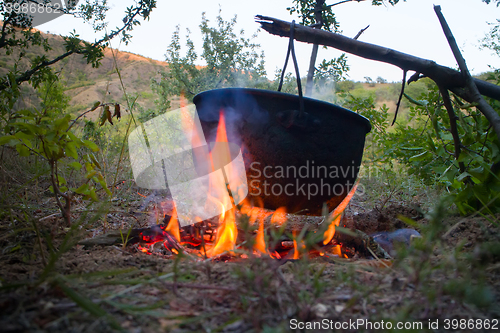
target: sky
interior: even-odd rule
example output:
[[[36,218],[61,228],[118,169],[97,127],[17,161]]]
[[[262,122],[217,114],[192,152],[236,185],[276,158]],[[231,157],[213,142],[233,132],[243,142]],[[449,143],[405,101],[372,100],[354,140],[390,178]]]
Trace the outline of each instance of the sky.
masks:
[[[480,50],[480,41],[490,29],[488,22],[495,22],[500,16],[500,8],[492,4],[488,5],[479,0],[408,0],[395,6],[372,6],[370,1],[346,3],[333,8],[344,35],[354,37],[360,29],[370,26],[362,35],[359,40],[385,47],[426,59],[435,60],[438,64],[457,69],[456,62],[445,38],[432,6],[439,5],[454,35],[472,74],[478,74],[489,70],[489,66],[500,68],[500,60],[489,50]],[[202,43],[199,27],[203,11],[214,26],[220,8],[222,17],[227,21],[237,16],[237,31],[244,29],[246,37],[250,37],[260,28],[253,17],[258,14],[269,16],[288,21],[299,18],[290,15],[286,8],[292,4],[291,0],[200,0],[178,1],[158,0],[150,19],[134,29],[132,42],[128,45],[120,44],[116,39],[112,41],[112,47],[158,60],[165,60],[165,54],[177,25],[181,26],[181,36],[185,35],[186,28],[190,29],[192,38],[199,51]],[[394,66],[364,59],[353,55],[348,55],[348,63],[350,67],[349,78],[356,81],[365,81],[365,77],[376,78],[381,77],[391,82],[402,81],[402,71]],[[256,41],[264,51],[268,77],[273,78],[275,71],[283,66],[288,44],[288,39],[272,35],[263,30],[258,33]],[[37,27],[41,31],[65,35],[75,29],[84,40],[93,41],[100,38],[89,25],[69,16],[64,16]],[[129,0],[109,0],[110,8],[108,18],[110,27],[119,26],[124,16],[124,9],[134,3]],[[297,42],[295,46],[301,76],[306,76],[312,45]],[[331,48],[326,49],[320,48],[318,56],[318,63],[323,59],[329,60],[343,53]],[[289,63],[288,71],[292,71],[293,65]],[[328,5],[339,0],[326,1]]]

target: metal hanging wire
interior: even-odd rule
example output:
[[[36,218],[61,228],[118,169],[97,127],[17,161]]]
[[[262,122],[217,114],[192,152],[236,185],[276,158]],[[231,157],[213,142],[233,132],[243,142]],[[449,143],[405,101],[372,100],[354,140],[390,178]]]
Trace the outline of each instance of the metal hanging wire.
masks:
[[[294,65],[298,90],[300,110],[299,113],[299,118],[303,116],[304,112],[304,101],[301,82],[299,71],[298,64],[295,53],[294,44],[294,40],[295,20],[292,20],[290,27],[290,32],[289,43],[287,53],[278,88],[278,91],[281,91],[288,62],[291,53]]]

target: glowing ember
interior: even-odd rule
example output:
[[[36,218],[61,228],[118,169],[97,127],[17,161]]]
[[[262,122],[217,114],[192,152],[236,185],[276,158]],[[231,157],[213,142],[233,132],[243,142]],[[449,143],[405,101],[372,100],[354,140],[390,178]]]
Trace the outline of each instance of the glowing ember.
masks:
[[[196,218],[195,222],[202,223],[197,227],[193,226],[189,229],[184,228],[180,230],[176,210],[168,221],[165,219],[166,226],[157,225],[141,232],[142,243],[148,246],[138,246],[139,251],[152,255],[154,243],[162,241],[166,250],[177,254],[184,245],[191,249],[196,248],[196,252],[188,251],[191,253],[210,258],[218,257],[226,252],[234,257],[237,244],[238,230],[236,224],[236,208],[231,197],[226,194],[219,197],[209,196],[210,201],[220,208],[219,223],[209,222]],[[294,230],[292,240],[281,240],[273,236],[273,231],[266,236],[265,220],[271,221],[272,231],[279,225],[283,227],[287,220],[286,209],[281,208],[272,213],[262,208],[253,207],[246,202],[240,208],[239,213],[247,215],[250,225],[259,224],[254,236],[253,250],[255,255],[279,259],[283,257],[293,259],[299,259],[302,254],[321,256],[334,255],[347,258],[344,250],[343,254],[342,245],[332,242],[336,227],[340,222],[341,216],[354,194],[358,184],[355,184],[351,190],[338,207],[327,217],[327,221],[331,221],[323,236],[322,245],[328,245],[323,248],[317,248],[311,252],[305,252],[305,244]],[[210,182],[210,190],[212,194],[225,193],[223,188],[213,188],[218,182]],[[199,228],[204,228],[202,233]],[[198,228],[198,232],[192,231]],[[156,247],[155,252],[160,251]],[[248,256],[242,254],[242,258]],[[213,229],[218,225],[217,230]],[[226,207],[231,207],[226,211]]]

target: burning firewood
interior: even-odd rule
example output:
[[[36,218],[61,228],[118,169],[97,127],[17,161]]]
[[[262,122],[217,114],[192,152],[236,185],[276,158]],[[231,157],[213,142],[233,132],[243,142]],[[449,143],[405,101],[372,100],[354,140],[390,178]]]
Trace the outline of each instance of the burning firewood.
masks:
[[[176,253],[182,250],[190,249],[197,250],[200,256],[204,256],[203,244],[212,245],[216,238],[217,224],[213,221],[206,221],[183,227],[179,229],[179,239],[167,231],[169,224],[174,221],[171,216],[166,216],[162,224],[152,226],[148,228],[139,228],[128,231],[114,231],[94,238],[83,240],[78,244],[86,246],[123,244],[125,238],[127,246],[134,246],[140,251],[151,254],[154,244],[159,244],[168,251],[163,254]],[[289,236],[300,231],[305,224],[310,230],[305,231],[303,237],[308,237],[316,232],[321,231],[321,221],[322,217],[302,216],[290,214],[286,214],[287,223],[281,228],[282,232],[276,233],[280,226],[271,224],[272,213],[261,212],[268,217],[265,221],[265,237],[268,241],[265,251],[275,258],[283,258],[288,256],[292,258],[297,246],[296,240]],[[341,253],[348,258],[356,255],[363,257],[376,257],[382,259],[388,259],[392,257],[370,236],[360,230],[350,230],[339,227],[333,238],[328,244],[323,244],[323,237],[319,238],[315,247],[317,256],[324,252],[329,253],[337,246],[342,248]],[[239,235],[246,235],[240,224],[237,230]],[[242,244],[246,241],[244,237],[240,237],[237,243]],[[259,231],[253,230],[252,235],[257,235]],[[274,239],[275,235],[279,235],[279,239]]]

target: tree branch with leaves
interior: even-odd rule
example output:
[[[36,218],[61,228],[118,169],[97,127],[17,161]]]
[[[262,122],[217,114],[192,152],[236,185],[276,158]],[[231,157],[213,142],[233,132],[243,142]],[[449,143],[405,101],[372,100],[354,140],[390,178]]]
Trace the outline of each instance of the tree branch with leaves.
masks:
[[[257,52],[260,46],[252,41],[255,35],[251,38],[246,38],[242,30],[239,35],[235,32],[236,22],[236,17],[226,22],[219,11],[215,26],[210,26],[209,21],[203,13],[202,21],[199,27],[202,35],[202,53],[198,55],[189,31],[186,37],[187,50],[184,56],[180,55],[182,50],[180,32],[180,27],[178,26],[172,37],[171,42],[167,50],[166,60],[168,64],[168,71],[161,73],[161,79],[152,81],[152,87],[160,96],[156,103],[163,112],[170,108],[170,100],[175,96],[183,96],[190,100],[198,93],[206,90],[219,88],[244,86],[249,87],[264,87],[269,85],[264,68],[264,54]],[[201,65],[197,64],[200,59],[206,64]]]

